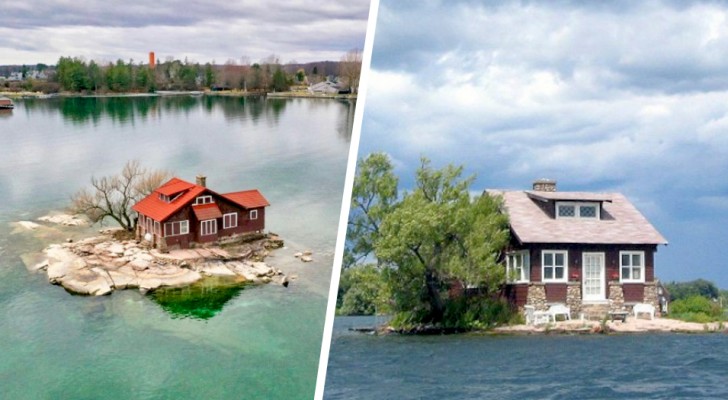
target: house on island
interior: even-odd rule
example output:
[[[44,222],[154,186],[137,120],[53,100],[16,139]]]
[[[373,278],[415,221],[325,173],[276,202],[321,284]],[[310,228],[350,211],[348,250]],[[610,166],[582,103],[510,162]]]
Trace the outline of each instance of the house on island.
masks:
[[[176,178],[171,179],[156,189],[152,193],[135,204],[132,208],[138,215],[136,235],[138,240],[145,240],[151,242],[153,246],[165,251],[170,248],[188,248],[195,245],[217,242],[222,239],[244,234],[263,231],[265,227],[265,207],[270,205],[260,192],[255,189],[223,194],[219,194],[206,187],[206,176],[197,176],[195,184]]]
[[[510,191],[486,190],[486,194],[502,196],[504,209],[509,218],[511,241],[504,256],[508,279],[503,295],[521,310],[527,304],[538,310],[546,310],[550,304],[559,303],[569,306],[572,314],[603,316],[608,312],[631,308],[636,303],[651,303],[658,311],[660,306],[659,284],[655,278],[654,255],[659,245],[666,245],[667,241],[623,195],[618,193],[557,192],[555,181],[543,179],[533,183],[533,190]]]

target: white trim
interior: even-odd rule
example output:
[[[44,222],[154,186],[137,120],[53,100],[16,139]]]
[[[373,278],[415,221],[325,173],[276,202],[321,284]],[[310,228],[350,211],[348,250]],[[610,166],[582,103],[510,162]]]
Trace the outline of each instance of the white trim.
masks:
[[[155,234],[160,235],[161,235],[161,225],[159,221],[155,221],[154,224],[154,230]]]
[[[193,205],[197,205],[214,203],[214,198],[210,195],[202,195],[204,196],[199,196],[195,198],[195,203],[194,201]]]
[[[200,230],[200,235],[202,236],[206,236],[213,235],[217,233],[217,220],[215,219],[211,219],[207,220],[204,220],[199,223],[201,223]],[[206,229],[205,226],[207,223],[208,227]]]
[[[542,282],[559,282],[559,283],[568,281],[568,251],[564,250],[542,250],[541,255],[541,265],[542,273],[541,278]],[[546,267],[545,259],[547,254],[552,254],[552,265],[547,266],[553,268],[553,277],[547,279],[545,273]],[[561,267],[563,268],[563,274],[562,278],[555,278],[556,272],[556,268]],[[556,265],[556,255],[563,255],[563,265]]]
[[[600,203],[596,202],[583,202],[561,201],[557,201],[555,205],[555,219],[579,219],[600,220]],[[574,216],[560,216],[559,210],[561,206],[574,206]],[[595,207],[595,216],[581,216],[581,207]]]
[[[189,222],[190,221],[186,220],[179,221],[167,222],[164,225],[164,237],[168,237],[179,236],[189,234]],[[179,234],[174,234],[174,224],[179,224]]]
[[[258,210],[256,209],[252,210],[250,210],[249,215],[249,219],[252,220],[257,220],[258,218]]]
[[[530,280],[530,255],[528,250],[521,250],[508,253],[506,256],[506,278],[509,283],[528,283]],[[519,264],[520,259],[520,266]]]
[[[582,252],[582,298],[584,302],[597,302],[606,300],[606,281],[605,277],[606,273],[606,266],[605,262],[606,258],[604,252]],[[599,293],[594,295],[587,294],[586,286],[587,274],[586,268],[587,262],[586,260],[588,256],[598,256],[600,261],[599,270]]]
[[[620,268],[619,266],[620,280],[621,282],[630,283],[645,283],[645,251],[619,251],[619,260]],[[640,261],[641,265],[637,266],[633,264],[634,257],[635,255],[640,257]],[[630,265],[625,266],[623,263],[623,256],[629,256],[629,261]],[[629,278],[625,278],[623,268],[629,268],[630,275]],[[639,270],[640,277],[636,279],[633,278],[635,269]]]
[[[223,215],[223,229],[225,229],[234,228],[238,226],[238,216],[237,212],[232,212],[234,213],[227,213]],[[231,223],[229,224],[226,223],[226,217],[231,217]]]

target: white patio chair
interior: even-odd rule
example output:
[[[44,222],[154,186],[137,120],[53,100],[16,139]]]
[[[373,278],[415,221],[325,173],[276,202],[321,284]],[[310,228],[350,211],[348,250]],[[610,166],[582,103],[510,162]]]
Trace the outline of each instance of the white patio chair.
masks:
[[[556,316],[559,315],[563,315],[565,320],[571,320],[570,311],[570,307],[567,306],[563,304],[554,304],[549,307],[548,313],[550,313],[553,320],[556,321]]]
[[[655,319],[654,318],[655,312],[655,308],[653,305],[645,303],[639,303],[634,305],[632,310],[635,317],[636,319],[640,313],[645,313],[649,314],[651,320]]]
[[[524,306],[524,310],[526,318],[526,323],[529,325],[534,325],[545,324],[550,322],[552,318],[552,314],[547,311],[536,311],[534,306],[530,305]]]

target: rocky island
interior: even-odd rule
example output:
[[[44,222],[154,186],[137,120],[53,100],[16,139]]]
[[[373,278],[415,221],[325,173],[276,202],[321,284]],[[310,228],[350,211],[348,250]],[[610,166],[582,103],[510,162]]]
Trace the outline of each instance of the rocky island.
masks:
[[[256,284],[275,283],[287,286],[293,277],[289,277],[280,270],[265,263],[272,250],[283,247],[283,240],[273,233],[249,235],[244,235],[224,246],[203,246],[187,249],[174,249],[163,252],[151,247],[148,243],[124,237],[123,231],[118,228],[102,229],[98,235],[78,240],[67,239],[65,243],[58,243],[47,246],[42,253],[23,259],[29,271],[46,272],[50,283],[60,285],[73,294],[101,296],[109,294],[115,290],[134,289],[146,292],[162,287],[177,287],[189,285],[207,277],[226,277],[236,281]],[[15,224],[24,231],[40,231],[51,228],[46,224],[63,226],[65,230],[89,225],[83,218],[61,214],[37,218],[38,222],[20,221]],[[311,261],[310,250],[294,254],[303,262]]]

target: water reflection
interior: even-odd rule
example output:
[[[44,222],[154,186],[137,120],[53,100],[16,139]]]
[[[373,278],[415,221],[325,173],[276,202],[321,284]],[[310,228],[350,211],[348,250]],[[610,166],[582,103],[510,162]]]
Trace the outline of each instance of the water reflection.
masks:
[[[186,287],[176,288],[159,288],[148,296],[174,318],[190,318],[204,320],[210,319],[219,313],[227,302],[238,296],[247,284],[229,278],[216,278],[212,277]]]
[[[180,95],[178,96],[140,96],[118,97],[65,97],[49,99],[25,99],[21,100],[25,112],[29,114],[37,113],[50,114],[60,113],[64,121],[77,125],[97,124],[104,119],[108,119],[119,125],[134,124],[138,121],[144,122],[150,119],[160,119],[163,115],[178,114],[187,115],[200,109],[205,114],[221,113],[226,121],[249,120],[255,122],[262,119],[277,125],[289,104],[293,101],[304,101],[312,108],[323,108],[336,107],[342,109],[336,131],[342,138],[350,140],[353,123],[356,100],[310,99],[287,99],[275,98],[267,99],[261,96],[243,97],[215,96],[196,96]],[[0,117],[13,115],[10,113],[2,113]]]

